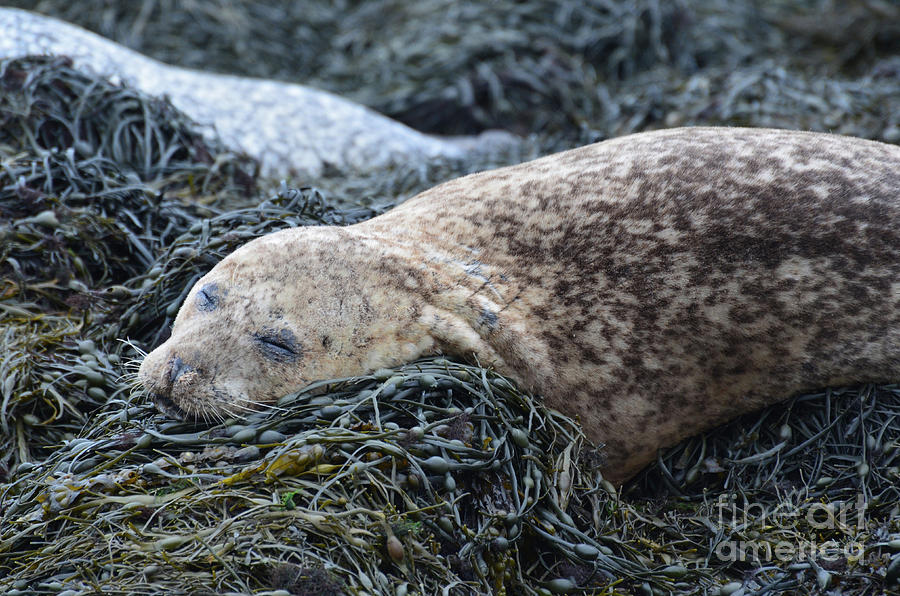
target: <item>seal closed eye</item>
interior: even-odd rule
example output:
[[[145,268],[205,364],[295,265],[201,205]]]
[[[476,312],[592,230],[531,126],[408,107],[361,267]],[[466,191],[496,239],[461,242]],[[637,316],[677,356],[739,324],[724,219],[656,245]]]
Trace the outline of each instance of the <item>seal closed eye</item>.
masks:
[[[230,254],[195,285],[175,321],[170,338],[146,357],[138,375],[146,388],[192,416],[236,414],[255,404],[271,402],[314,381],[355,376],[438,353],[476,360],[515,380],[522,389],[542,394],[547,405],[579,420],[589,438],[606,444],[605,478],[621,483],[654,458],[659,448],[798,392],[862,382],[892,382],[900,378],[900,147],[841,136],[765,129],[695,128],[667,130],[628,136],[444,183],[373,219],[352,226],[292,228],[259,238]],[[182,373],[169,383],[170,371]]]
[[[293,333],[288,329],[282,329],[277,331],[270,329],[266,329],[262,333],[254,335],[254,339],[259,347],[264,356],[276,362],[283,363],[290,363],[297,362],[302,356],[302,350]]]

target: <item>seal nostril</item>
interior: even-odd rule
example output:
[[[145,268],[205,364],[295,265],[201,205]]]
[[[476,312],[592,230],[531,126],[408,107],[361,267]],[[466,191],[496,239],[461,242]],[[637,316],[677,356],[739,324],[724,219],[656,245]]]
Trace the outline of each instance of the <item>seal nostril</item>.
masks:
[[[194,369],[186,364],[181,358],[176,356],[170,362],[169,380],[172,385],[186,372]]]

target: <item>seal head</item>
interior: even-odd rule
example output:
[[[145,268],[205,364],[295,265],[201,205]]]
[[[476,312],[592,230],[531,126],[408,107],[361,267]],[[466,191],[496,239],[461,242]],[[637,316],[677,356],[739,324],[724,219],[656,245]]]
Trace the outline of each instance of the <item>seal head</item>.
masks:
[[[195,284],[176,317],[170,338],[147,356],[140,367],[139,378],[159,408],[174,417],[223,418],[274,400],[315,380],[342,377],[413,360],[433,349],[435,344],[412,317],[416,309],[411,302],[385,292],[382,284],[353,257],[371,243],[349,228],[321,227],[278,232],[255,240],[235,251]]]

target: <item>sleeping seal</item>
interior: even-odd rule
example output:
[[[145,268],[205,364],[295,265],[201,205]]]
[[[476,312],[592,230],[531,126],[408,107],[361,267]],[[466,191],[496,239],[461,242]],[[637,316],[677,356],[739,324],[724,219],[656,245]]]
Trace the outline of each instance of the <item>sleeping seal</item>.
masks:
[[[277,398],[315,380],[358,375],[437,353],[476,358],[545,398],[547,405],[579,419],[589,437],[607,444],[606,478],[621,483],[654,458],[657,450],[738,415],[810,389],[861,382],[885,382],[900,379],[900,147],[852,138],[803,132],[730,128],[693,128],[632,135],[444,183],[371,220],[348,227],[313,227],[285,230],[253,240],[224,259],[194,286],[177,316],[170,338],[145,358],[138,376],[163,409],[181,416],[222,415]]]

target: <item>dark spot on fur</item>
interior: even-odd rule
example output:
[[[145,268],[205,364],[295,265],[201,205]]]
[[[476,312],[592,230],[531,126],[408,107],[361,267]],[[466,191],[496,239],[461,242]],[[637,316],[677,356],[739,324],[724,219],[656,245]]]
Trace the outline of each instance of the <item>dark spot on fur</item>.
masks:
[[[213,311],[219,306],[220,298],[218,284],[214,283],[208,283],[201,287],[195,297],[195,303],[198,310],[206,312]]]
[[[489,331],[493,331],[496,327],[498,322],[498,318],[497,314],[487,309],[482,309],[479,316],[478,322],[478,326],[482,327],[486,327]]]

